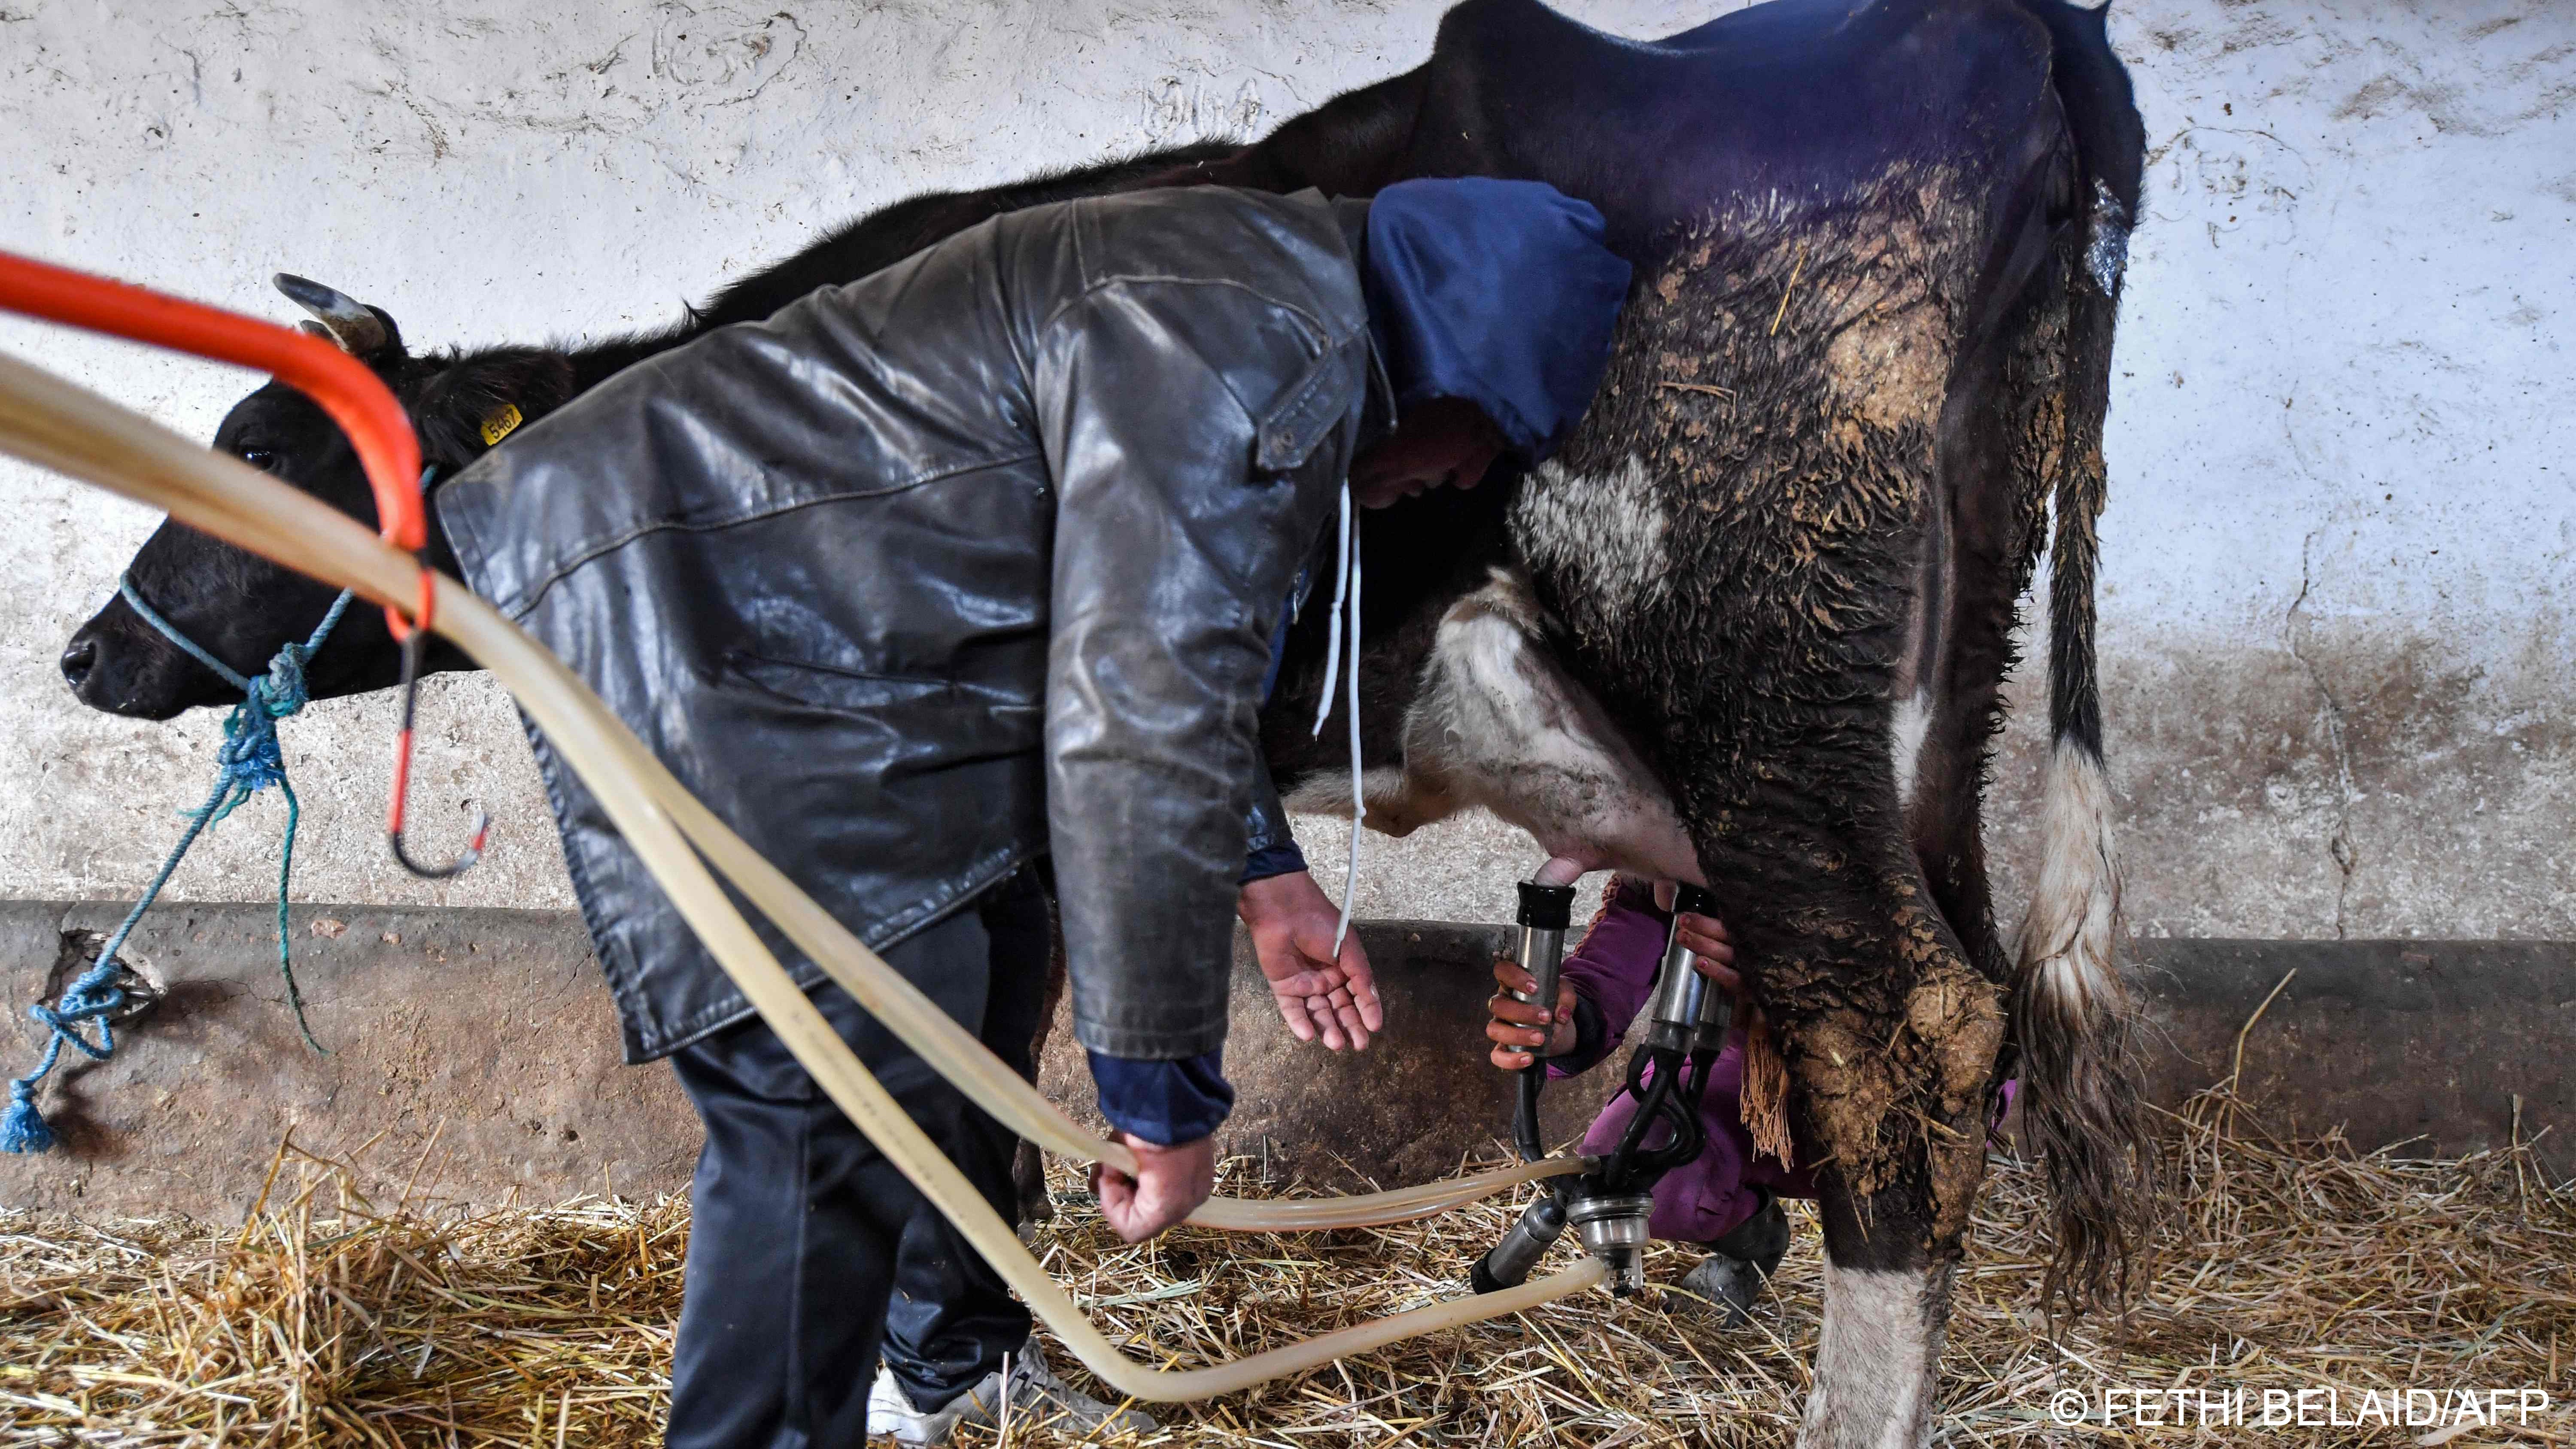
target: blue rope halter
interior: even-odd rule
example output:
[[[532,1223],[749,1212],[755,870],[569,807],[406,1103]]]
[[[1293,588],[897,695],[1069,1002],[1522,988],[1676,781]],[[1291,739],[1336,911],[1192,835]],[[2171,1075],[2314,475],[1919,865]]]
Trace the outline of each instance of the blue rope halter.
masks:
[[[301,806],[287,778],[276,722],[299,712],[310,701],[304,668],[344,615],[354,595],[344,590],[306,641],[283,645],[261,677],[244,676],[221,661],[148,606],[128,578],[120,577],[119,592],[137,615],[205,666],[245,693],[227,720],[214,786],[201,807],[180,812],[190,823],[140,899],[122,921],[93,964],[50,1005],[40,1002],[30,1007],[30,1016],[52,1033],[36,1071],[10,1082],[10,1104],[0,1119],[0,1153],[43,1153],[56,1145],[56,1135],[33,1104],[36,1087],[56,1067],[66,1043],[94,1061],[108,1060],[115,1048],[112,1014],[126,1003],[127,991],[113,983],[120,968],[119,951],[197,838],[257,792],[274,784],[284,795],[287,817],[278,877],[277,922],[279,965],[300,1032],[313,1051],[323,1051],[309,1029],[291,965],[287,891]],[[82,1034],[81,1026],[94,1021],[99,1033],[95,1045]]]

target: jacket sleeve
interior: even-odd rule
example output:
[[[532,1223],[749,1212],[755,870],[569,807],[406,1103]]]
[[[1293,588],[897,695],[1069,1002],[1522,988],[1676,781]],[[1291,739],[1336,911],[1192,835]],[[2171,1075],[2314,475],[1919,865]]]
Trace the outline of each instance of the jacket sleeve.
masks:
[[[1256,750],[1253,762],[1250,805],[1246,822],[1247,843],[1246,857],[1239,884],[1309,869],[1306,861],[1295,840],[1281,798],[1263,756]]]
[[[1655,905],[1653,885],[1619,875],[1613,878],[1602,908],[1578,946],[1565,959],[1560,970],[1577,995],[1578,1041],[1573,1051],[1549,1060],[1551,1077],[1569,1077],[1587,1070],[1616,1049],[1652,993],[1671,926],[1671,914]]]
[[[1046,730],[1049,834],[1059,888],[1077,1038],[1090,1051],[1125,1059],[1183,1059],[1216,1050],[1225,1037],[1234,899],[1244,870],[1258,759],[1256,713],[1271,633],[1319,508],[1323,473],[1341,467],[1338,448],[1289,469],[1260,468],[1271,433],[1255,411],[1350,368],[1321,335],[1241,286],[1143,281],[1098,285],[1042,331],[1032,375],[1038,422],[1058,496],[1053,552]]]
[[[1295,838],[1265,755],[1256,749],[1252,785],[1252,802],[1247,818],[1247,857],[1241,884],[1309,869]],[[1286,643],[1293,618],[1302,601],[1309,574],[1301,570],[1296,587],[1282,609],[1270,643],[1270,654],[1261,688],[1260,703],[1266,706],[1274,695],[1277,677],[1283,665]]]

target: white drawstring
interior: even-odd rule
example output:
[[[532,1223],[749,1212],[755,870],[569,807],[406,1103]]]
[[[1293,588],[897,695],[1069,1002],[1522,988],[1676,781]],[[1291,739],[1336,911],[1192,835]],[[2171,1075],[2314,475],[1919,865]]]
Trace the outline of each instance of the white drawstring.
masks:
[[[1346,480],[1340,494],[1339,530],[1336,551],[1336,590],[1328,617],[1327,670],[1319,697],[1318,711],[1310,737],[1318,737],[1331,712],[1340,663],[1343,616],[1348,593],[1352,528],[1352,497]]]
[[[1318,738],[1333,706],[1335,685],[1341,674],[1343,641],[1347,633],[1349,657],[1347,684],[1350,777],[1353,807],[1344,888],[1334,947],[1336,960],[1348,935],[1355,901],[1357,864],[1365,811],[1362,769],[1359,678],[1361,566],[1354,533],[1352,492],[1346,479],[1341,489],[1336,591],[1328,625],[1328,664],[1312,735]]]

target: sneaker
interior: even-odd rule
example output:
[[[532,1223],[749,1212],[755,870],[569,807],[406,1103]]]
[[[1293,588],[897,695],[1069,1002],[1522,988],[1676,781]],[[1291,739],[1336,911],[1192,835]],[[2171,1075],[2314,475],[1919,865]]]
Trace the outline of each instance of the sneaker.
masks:
[[[1004,1406],[1011,1426],[1035,1428],[1043,1423],[1061,1435],[1110,1437],[1153,1432],[1158,1426],[1152,1418],[1136,1409],[1103,1402],[1070,1387],[1053,1373],[1033,1335],[1010,1359],[1007,1389],[998,1370],[940,1409],[916,1409],[902,1385],[882,1363],[871,1389],[868,1410],[868,1434],[888,1437],[905,1446],[946,1446],[959,1426],[999,1428]]]
[[[1729,1328],[1749,1325],[1751,1306],[1784,1257],[1790,1238],[1789,1224],[1776,1199],[1765,1190],[1761,1207],[1747,1221],[1709,1245],[1710,1256],[1685,1275],[1679,1287],[1711,1303]]]

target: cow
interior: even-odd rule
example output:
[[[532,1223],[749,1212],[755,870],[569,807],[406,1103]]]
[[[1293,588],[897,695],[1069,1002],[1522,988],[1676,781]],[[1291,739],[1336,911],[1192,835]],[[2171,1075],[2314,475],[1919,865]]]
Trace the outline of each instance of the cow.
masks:
[[[1596,202],[1640,274],[1601,395],[1562,453],[1508,494],[1445,495],[1377,522],[1366,556],[1384,556],[1362,705],[1369,817],[1399,831],[1477,803],[1530,830],[1552,856],[1670,878],[1695,865],[1723,901],[1755,1001],[1785,1054],[1797,1151],[1824,1173],[1825,1315],[1803,1444],[1922,1443],[1948,1296],[1982,1164],[1990,1093],[2015,1058],[2057,1219],[2047,1297],[2085,1306],[2127,1301],[2152,1208],[2152,1164],[2125,1055],[2133,1009],[2113,960],[2118,893],[2093,653],[2095,522],[2107,492],[2102,440],[2117,303],[2143,167],[2143,128],[2102,14],[2044,0],[1777,0],[1648,47],[1606,40],[1528,0],[1478,0],[1449,12],[1428,65],[1299,119],[1202,180],[1357,192],[1407,174],[1529,175]],[[2039,877],[2015,945],[1996,929],[1981,840],[1981,786],[1999,727],[2017,609],[2046,537],[2050,551],[2051,736]],[[1298,808],[1346,808],[1329,747],[1303,738],[1321,664],[1286,671],[1264,735]],[[1340,127],[1405,138],[1381,152],[1322,143]]]
[[[883,262],[996,211],[1094,190],[1201,183],[1362,195],[1409,175],[1533,177],[1597,204],[1638,276],[1601,395],[1559,456],[1525,476],[1420,499],[1365,518],[1361,738],[1368,820],[1398,832],[1476,804],[1530,829],[1558,871],[1605,866],[1708,884],[1724,904],[1750,994],[1786,1066],[1789,1136],[1818,1177],[1827,1262],[1825,1320],[1800,1442],[1817,1447],[1925,1443],[1936,1363],[1999,1080],[2014,1070],[2055,1203],[2049,1302],[2118,1306],[2134,1285],[2153,1173],[2123,1049],[2133,1010],[2112,956],[2118,890],[2093,659],[2093,587],[2111,344],[2144,138],[2102,15],[2049,0],[1776,0],[1653,44],[1610,39],[1526,0],[1468,0],[1445,15],[1429,62],[1295,118],[1256,144],[1149,156],[987,193],[920,198],[859,221],[664,332],[582,348],[497,348],[413,358],[386,313],[318,288],[301,300],[397,390],[439,467],[470,462],[503,405],[535,417],[635,359]],[[2017,609],[2047,545],[2051,735],[2041,873],[2016,942],[1996,924],[1980,837],[1982,781],[1999,727]],[[138,553],[131,579],[161,613],[244,669],[310,627],[329,591],[169,524]],[[157,719],[229,692],[114,600],[73,638],[63,668],[83,700]],[[227,416],[215,443],[364,519],[372,510],[348,446],[310,404],[272,383]],[[1294,626],[1263,743],[1299,804],[1349,810],[1337,743],[1309,737],[1326,664],[1318,609]],[[346,626],[308,675],[319,694],[390,684],[391,641]]]

